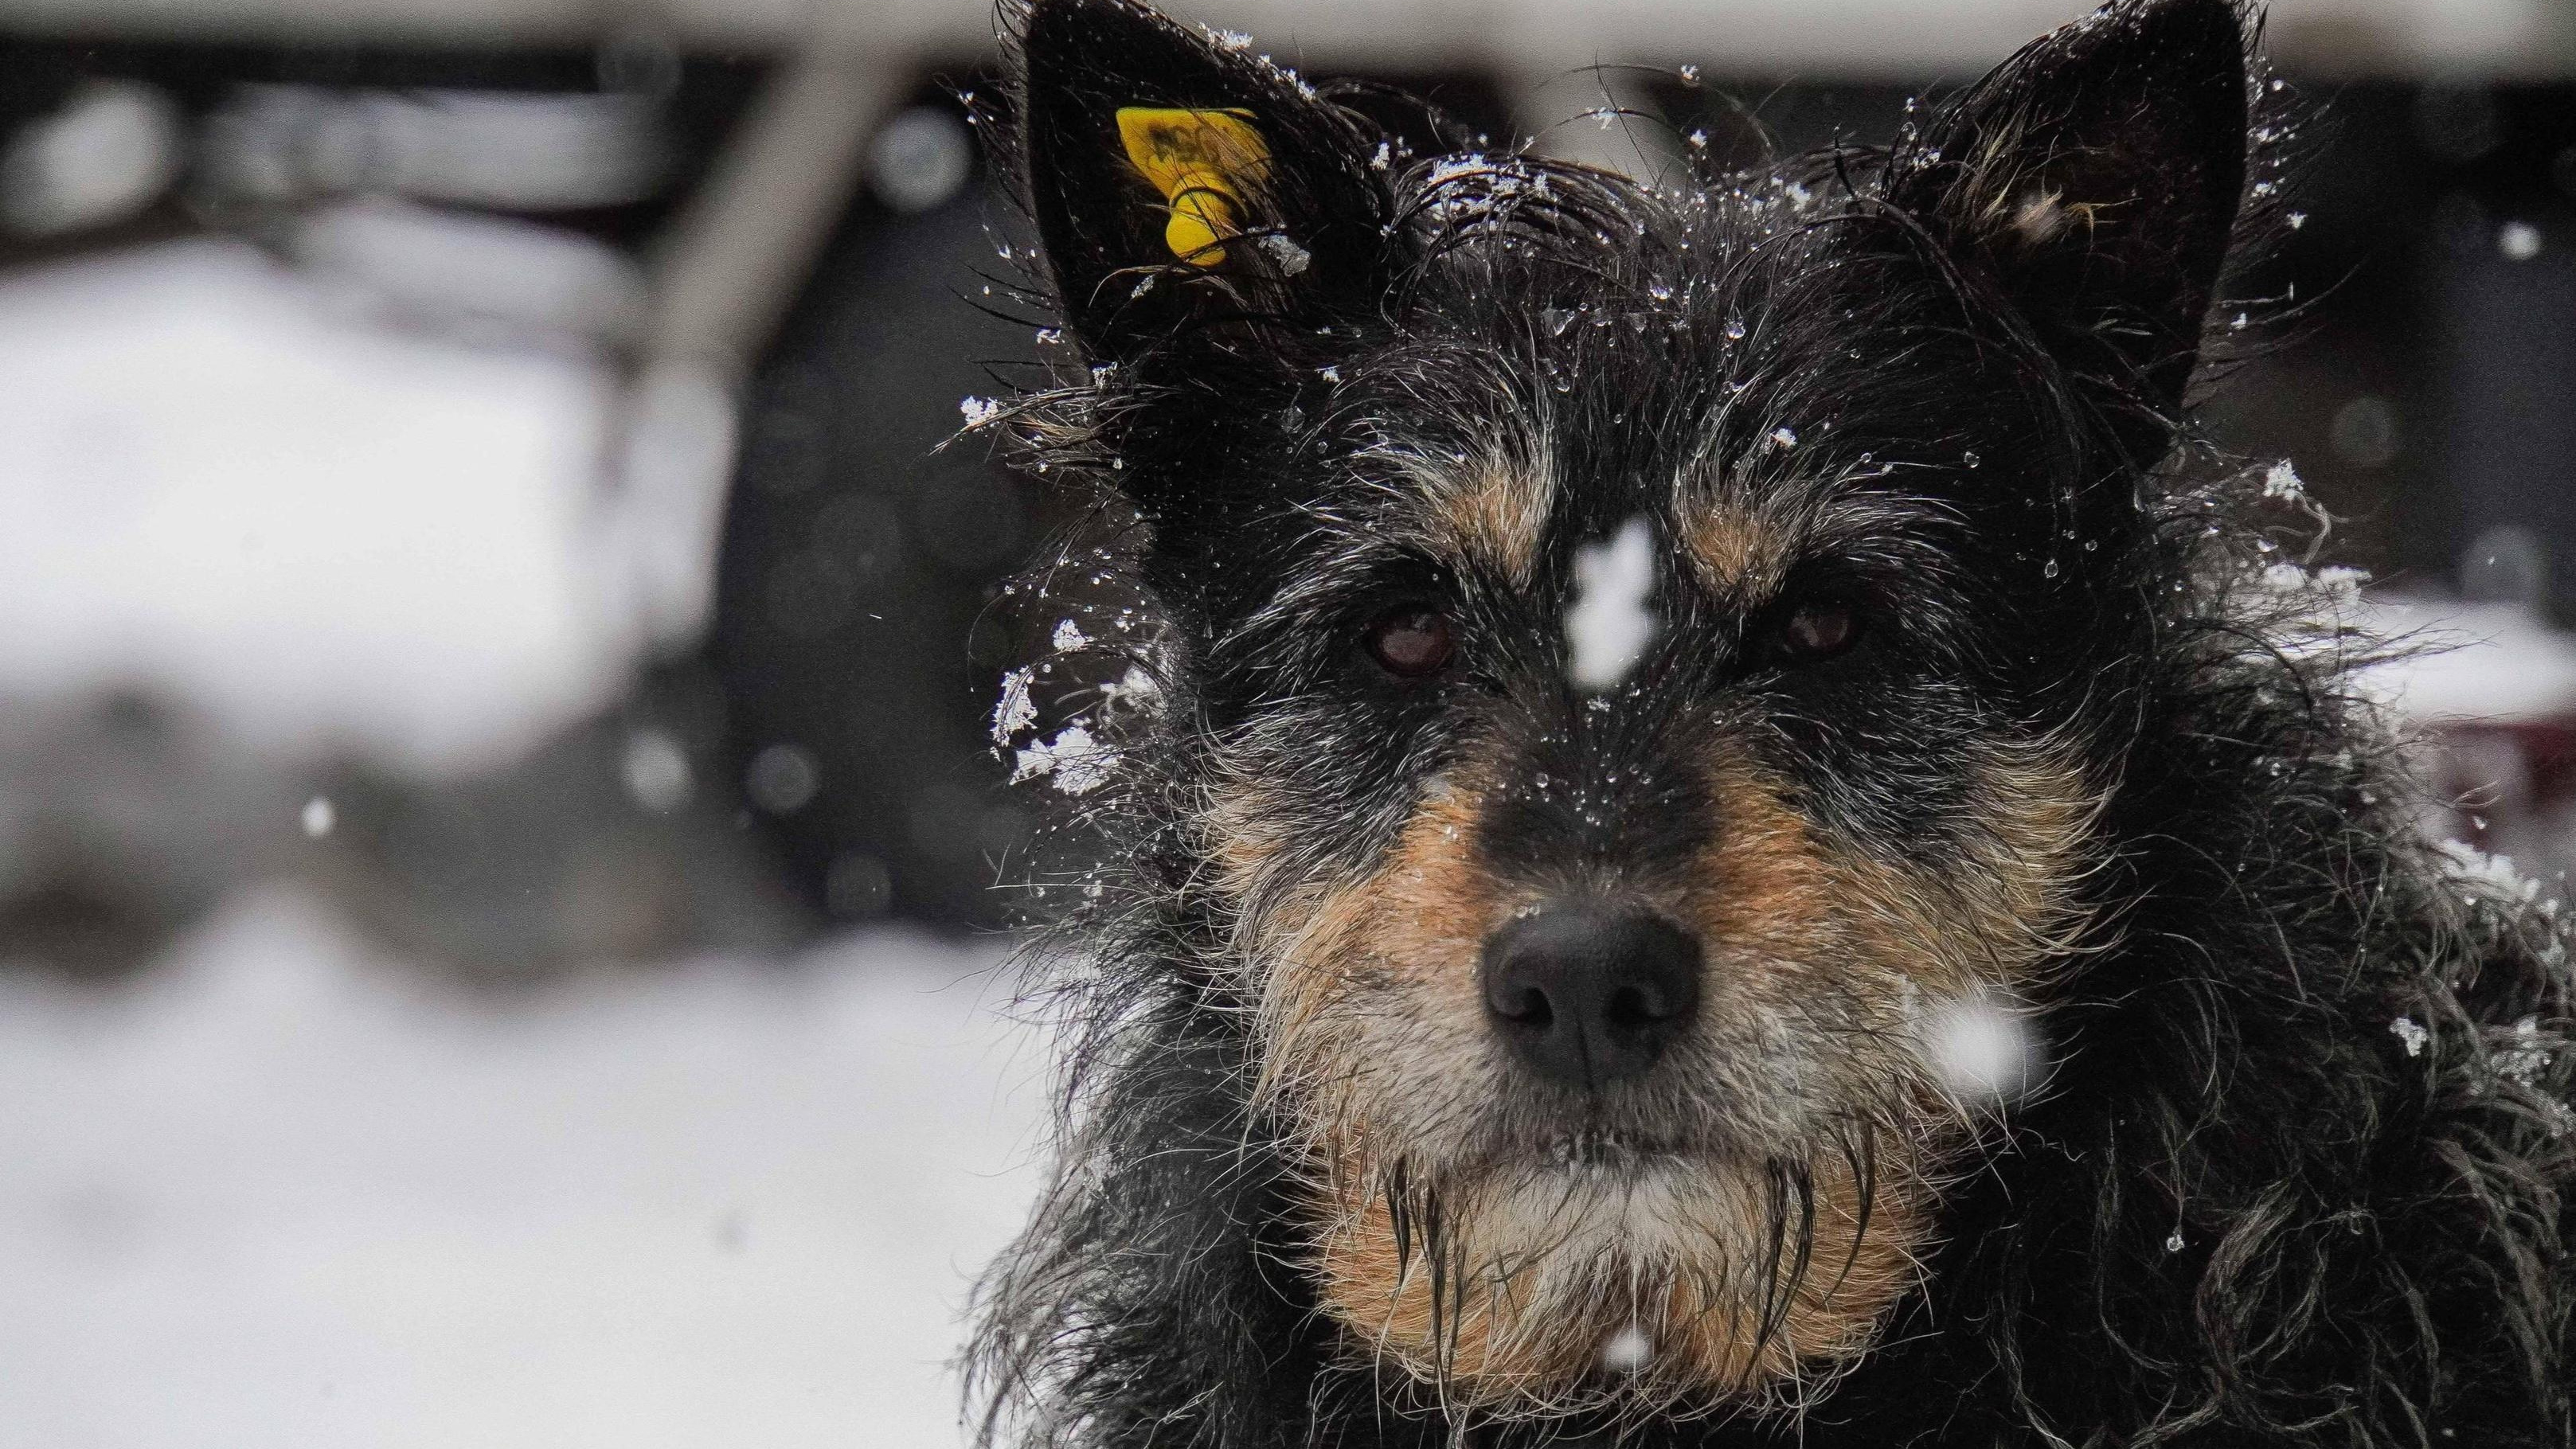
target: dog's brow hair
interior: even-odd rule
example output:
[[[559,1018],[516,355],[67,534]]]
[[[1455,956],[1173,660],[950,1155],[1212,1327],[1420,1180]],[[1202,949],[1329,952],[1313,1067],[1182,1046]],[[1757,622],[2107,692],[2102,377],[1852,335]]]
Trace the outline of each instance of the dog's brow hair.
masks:
[[[1560,490],[1554,460],[1544,444],[1436,458],[1413,450],[1383,445],[1370,449],[1368,455],[1403,478],[1421,501],[1413,523],[1425,546],[1461,566],[1490,568],[1516,587],[1527,588],[1535,574],[1547,525]]]
[[[1720,500],[1703,500],[1685,507],[1676,530],[1681,547],[1709,592],[1733,602],[1750,603],[1775,591],[1806,544],[1807,526],[1796,507],[1780,499],[1733,497]]]
[[[1706,589],[1738,607],[1751,607],[1775,594],[1802,556],[1901,530],[1911,517],[1910,511],[1890,500],[1840,493],[1828,487],[1787,483],[1757,487],[1737,483],[1722,487],[1684,490],[1677,506],[1676,540]]]
[[[1517,587],[1526,587],[1533,576],[1547,522],[1557,490],[1553,467],[1538,463],[1493,459],[1475,463],[1436,498],[1437,518],[1445,535],[1461,555],[1492,566]]]

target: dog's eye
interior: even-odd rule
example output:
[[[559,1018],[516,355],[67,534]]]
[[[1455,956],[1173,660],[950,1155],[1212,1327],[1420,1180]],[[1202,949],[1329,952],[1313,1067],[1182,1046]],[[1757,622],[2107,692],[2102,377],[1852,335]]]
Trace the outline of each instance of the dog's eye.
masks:
[[[1417,679],[1436,674],[1449,664],[1455,649],[1454,627],[1445,613],[1418,605],[1405,605],[1386,612],[1369,626],[1363,640],[1368,654],[1382,668],[1398,678]]]
[[[1840,654],[1857,642],[1860,631],[1858,618],[1849,605],[1835,602],[1817,601],[1800,604],[1780,623],[1776,643],[1783,658],[1790,663],[1816,662]]]

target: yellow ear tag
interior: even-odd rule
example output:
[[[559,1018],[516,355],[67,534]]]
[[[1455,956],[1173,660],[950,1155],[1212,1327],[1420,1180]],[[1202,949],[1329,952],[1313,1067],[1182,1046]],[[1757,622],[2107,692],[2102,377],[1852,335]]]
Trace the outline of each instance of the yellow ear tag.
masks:
[[[1118,129],[1130,160],[1164,197],[1170,212],[1164,239],[1176,257],[1199,267],[1213,267],[1226,259],[1222,241],[1239,233],[1244,188],[1258,186],[1269,168],[1269,151],[1246,110],[1126,107],[1117,112]]]

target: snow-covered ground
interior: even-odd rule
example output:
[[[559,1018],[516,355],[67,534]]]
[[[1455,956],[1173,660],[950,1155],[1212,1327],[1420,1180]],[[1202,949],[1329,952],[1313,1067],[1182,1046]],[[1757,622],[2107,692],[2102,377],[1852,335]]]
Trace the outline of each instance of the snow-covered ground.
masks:
[[[2402,718],[2423,727],[2534,722],[2576,718],[2576,635],[2553,628],[2522,606],[2385,594],[2371,598],[2360,620],[2374,635],[2410,644],[2415,651],[2396,662],[2369,670],[2360,682]]]
[[[1045,1094],[1043,1045],[997,1012],[999,944],[957,948],[905,933],[853,936],[788,962],[709,960],[598,972],[515,997],[465,996],[384,958],[312,897],[275,887],[235,901],[142,978],[106,993],[40,973],[0,971],[0,1444],[69,1449],[504,1446],[943,1445],[960,1441],[950,1359],[969,1280],[1025,1212]]]
[[[349,748],[409,769],[463,771],[503,761],[614,698],[626,681],[624,625],[599,609],[584,560],[612,393],[594,359],[526,346],[468,346],[392,328],[239,242],[189,241],[43,268],[0,283],[0,449],[9,481],[0,491],[0,608],[15,626],[0,634],[0,696],[31,698],[131,685],[180,700],[275,753]]]

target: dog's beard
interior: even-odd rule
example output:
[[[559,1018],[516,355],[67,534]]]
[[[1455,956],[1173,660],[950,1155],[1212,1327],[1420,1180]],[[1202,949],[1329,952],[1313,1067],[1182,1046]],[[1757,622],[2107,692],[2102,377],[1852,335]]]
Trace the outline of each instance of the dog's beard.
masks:
[[[1922,1083],[1898,1027],[1819,1034],[1800,1016],[1754,1004],[1710,1019],[1659,1075],[1583,1097],[1539,1087],[1510,1072],[1457,1009],[1388,1010],[1392,996],[1372,993],[1304,1017],[1274,1058],[1272,1108],[1305,1128],[1322,1303],[1361,1354],[1485,1415],[1544,1416],[1582,1409],[1651,1415],[1800,1400],[1851,1361],[1913,1278],[1939,1172],[1962,1127]]]
[[[1328,1307],[1370,1352],[1452,1399],[1506,1415],[1542,1415],[1611,1405],[1656,1412],[1759,1395],[1792,1396],[1866,1342],[1883,1308],[1912,1277],[1913,1194],[1891,1194],[1866,1150],[1836,1151],[1825,1164],[1762,1162],[1598,1131],[1566,1134],[1523,1156],[1433,1172],[1401,1161],[1368,1164],[1335,1186],[1319,1252]]]

